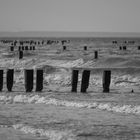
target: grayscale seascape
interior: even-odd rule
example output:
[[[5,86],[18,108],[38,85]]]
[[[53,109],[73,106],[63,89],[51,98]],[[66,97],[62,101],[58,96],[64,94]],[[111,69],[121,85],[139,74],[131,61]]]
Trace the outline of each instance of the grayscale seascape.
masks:
[[[1,41],[1,53],[0,57],[1,59],[0,64],[2,69],[4,69],[4,85],[3,90],[0,94],[0,127],[2,140],[10,138],[15,139],[42,139],[48,139],[46,138],[55,139],[140,139],[139,131],[140,127],[139,121],[140,111],[140,102],[139,104],[140,97],[139,93],[140,77],[140,50],[138,50],[140,39],[136,38],[76,38],[37,39],[38,38],[32,39],[28,38],[28,42],[30,40],[36,41],[35,50],[23,50],[24,55],[22,59],[19,59],[19,55],[18,51],[20,44],[18,39],[13,51],[9,50],[16,40],[11,38],[10,43],[3,43],[4,40]],[[25,84],[24,69],[33,69],[35,72],[38,68],[43,70],[43,88],[42,92],[35,92],[36,82],[36,75],[34,72],[34,86],[32,92],[25,92]],[[104,70],[111,70],[111,76],[110,93],[103,93],[102,80]],[[83,70],[90,70],[89,86],[86,93],[80,93],[82,74]],[[14,82],[12,92],[8,92],[6,86],[6,70],[13,67],[14,71]],[[71,86],[72,72],[75,69],[79,70],[79,74],[77,92],[71,92],[72,84]],[[127,50],[120,50],[120,46],[127,46]],[[98,58],[95,60],[95,51],[98,51]],[[27,42],[25,46],[30,46]],[[62,46],[66,46],[64,51]],[[113,44],[115,39],[117,43]],[[83,49],[87,46],[87,50]]]
[[[0,140],[140,140],[140,20],[139,16],[140,10],[140,0],[135,0],[82,0],[26,0],[22,1],[16,0],[0,0]]]

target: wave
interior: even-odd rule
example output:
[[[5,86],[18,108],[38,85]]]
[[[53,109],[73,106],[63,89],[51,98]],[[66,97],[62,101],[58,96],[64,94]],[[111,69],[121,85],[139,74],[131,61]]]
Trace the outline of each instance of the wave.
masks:
[[[119,66],[125,63],[130,63],[130,61],[126,61],[128,60],[124,58],[116,58],[118,57],[110,58],[112,57],[105,59],[101,62],[99,59],[99,62],[94,60],[85,61],[81,58],[76,60],[51,60],[41,59],[41,60],[36,58],[34,59],[22,59],[24,60],[13,59],[5,58],[7,59],[2,59],[0,63],[1,67],[8,68],[14,68],[15,70],[15,83],[24,83],[24,69],[29,68],[34,68],[32,69],[41,68],[44,70],[44,83],[51,84],[57,84],[61,86],[65,85],[70,87],[71,83],[72,68],[81,68],[80,71],[79,78],[78,82],[80,83],[82,78],[81,73],[84,68],[92,68],[89,85],[91,86],[94,85],[98,86],[102,86],[102,73],[105,68],[105,64],[106,66],[110,64],[112,66],[114,62],[114,66]],[[136,67],[132,68],[119,68],[115,67],[117,68],[111,68],[112,73],[111,80],[111,86],[136,86],[140,85],[140,68]],[[140,62],[138,60],[134,62],[132,60],[131,64],[138,66]],[[99,68],[96,67],[99,66]]]
[[[116,103],[116,104],[108,102],[108,103],[95,102],[89,103],[91,102],[81,101],[70,101],[57,99],[53,98],[49,98],[44,96],[34,95],[22,95],[8,96],[2,95],[4,96],[0,96],[0,103],[5,104],[18,103],[41,104],[52,105],[59,106],[72,107],[81,108],[98,109],[109,111],[121,113],[130,114],[140,115],[140,105],[135,106],[133,105],[120,105]]]

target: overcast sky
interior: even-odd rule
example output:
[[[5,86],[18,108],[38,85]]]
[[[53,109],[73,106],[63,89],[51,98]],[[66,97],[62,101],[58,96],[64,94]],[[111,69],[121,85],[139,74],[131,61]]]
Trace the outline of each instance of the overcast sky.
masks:
[[[140,0],[0,0],[0,31],[57,31],[84,31],[115,32],[140,32]]]

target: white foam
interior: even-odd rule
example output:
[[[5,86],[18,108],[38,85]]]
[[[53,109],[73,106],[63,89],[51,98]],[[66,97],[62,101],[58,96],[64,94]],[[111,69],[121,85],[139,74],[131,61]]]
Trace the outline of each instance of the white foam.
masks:
[[[16,124],[12,126],[15,130],[18,130],[24,132],[26,134],[31,134],[35,136],[44,136],[48,138],[48,139],[55,140],[66,140],[64,139],[71,140],[75,140],[75,136],[73,135],[71,131],[67,130],[60,131],[58,130],[51,130],[39,129],[39,128],[37,129],[33,127],[21,124]]]
[[[111,102],[105,103],[101,103],[95,102],[91,103],[83,101],[79,102],[78,100],[77,102],[75,101],[59,100],[54,98],[50,98],[44,97],[37,95],[29,95],[31,96],[23,95],[17,95],[13,96],[0,96],[0,103],[6,103],[4,104],[11,103],[27,103],[44,104],[49,105],[64,106],[69,107],[84,108],[88,108],[90,109],[95,108],[103,110],[111,111],[116,112],[130,114],[135,114],[140,115],[140,105],[136,106],[128,105],[116,105],[109,103]]]

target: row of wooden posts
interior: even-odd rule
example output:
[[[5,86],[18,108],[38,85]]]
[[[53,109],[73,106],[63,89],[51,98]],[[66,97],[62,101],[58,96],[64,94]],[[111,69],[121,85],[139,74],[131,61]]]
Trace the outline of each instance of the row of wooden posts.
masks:
[[[125,46],[120,46],[120,50],[126,50],[128,48]]]
[[[25,88],[26,92],[31,92],[33,90],[34,80],[34,70],[32,69],[27,69],[24,71],[25,83]],[[14,79],[14,69],[8,69],[6,73],[6,82],[8,91],[11,92],[12,90]],[[43,70],[41,69],[37,69],[36,72],[36,91],[42,91],[43,87]],[[2,91],[3,87],[3,78],[4,70],[0,70],[0,91]]]
[[[120,46],[119,49],[122,50],[127,50],[127,46]],[[138,46],[137,49],[140,50],[140,46]]]
[[[94,51],[94,58],[97,59],[98,59],[98,51]],[[63,51],[67,50],[66,49],[66,46],[63,46]],[[87,50],[87,46],[84,46],[84,50],[86,51]]]
[[[26,93],[27,92],[31,92],[33,90],[34,80],[34,70],[32,69],[26,69],[25,71],[24,69],[25,86]],[[81,91],[82,93],[86,93],[87,89],[89,85],[90,71],[91,70],[83,70],[82,76],[81,87]],[[111,79],[111,71],[109,70],[105,70],[103,73],[103,92],[109,92]],[[43,89],[43,69],[37,69],[36,72],[36,90],[37,92],[41,92]],[[10,93],[12,90],[14,78],[14,69],[8,69],[6,73],[6,78],[7,88]],[[71,85],[72,87],[71,92],[77,92],[78,77],[79,71],[80,70],[73,70],[72,73],[72,78]],[[0,70],[0,91],[2,91],[3,87],[3,76],[4,70]]]
[[[19,55],[19,59],[22,59],[23,57],[23,51],[26,50],[35,50],[36,49],[35,46],[30,46],[30,48],[27,47],[29,46],[20,46],[18,47]],[[97,59],[98,57],[98,51],[94,51],[95,57],[93,58]],[[14,50],[14,46],[10,46],[10,51],[13,52]],[[66,49],[66,46],[63,46],[63,51],[67,50]],[[84,46],[84,50],[86,51],[87,50],[87,46]]]
[[[19,46],[18,49],[19,51],[30,50],[35,50],[35,46]],[[14,51],[14,46],[10,46],[10,51]]]
[[[22,59],[23,57],[23,49],[19,49],[19,59]],[[98,51],[94,51],[94,58],[97,59],[98,59]],[[66,50],[65,46],[63,46],[63,50]],[[13,51],[13,45],[11,50]],[[35,50],[35,49],[36,48],[32,49]]]
[[[23,51],[26,50],[35,50],[35,46],[30,46],[30,48],[27,47],[29,46],[19,46],[18,49],[19,55],[19,59],[22,59],[23,57]],[[10,46],[10,51],[13,52],[14,50],[14,46]]]
[[[103,92],[109,92],[110,90],[111,75],[111,71],[109,70],[105,70],[103,73],[103,78],[102,82],[103,80],[102,86],[103,84]],[[90,70],[84,70],[82,74],[81,88],[81,92],[84,93],[86,92],[89,85],[90,74]],[[77,92],[78,76],[79,70],[73,70],[72,75],[72,90],[70,91],[74,92]]]

